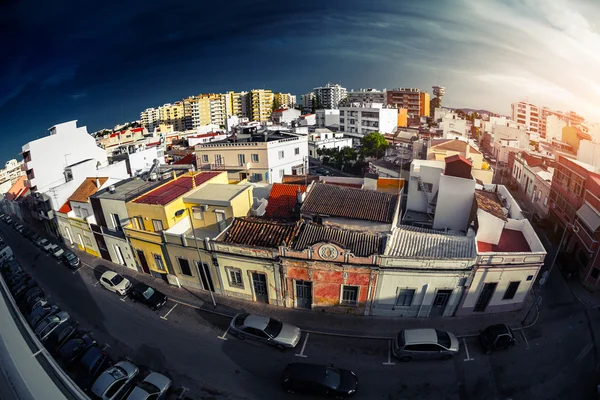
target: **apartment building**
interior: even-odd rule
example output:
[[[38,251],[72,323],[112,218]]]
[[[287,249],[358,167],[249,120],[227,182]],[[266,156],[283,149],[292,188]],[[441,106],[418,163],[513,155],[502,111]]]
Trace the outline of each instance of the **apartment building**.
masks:
[[[325,109],[315,110],[316,118],[316,126],[322,128],[333,126],[339,126],[340,122],[340,110]]]
[[[9,181],[10,183],[9,187],[15,183],[19,177],[25,175],[24,164],[24,160],[18,161],[15,159],[11,159],[5,163],[5,167],[2,169],[0,169],[0,182]]]
[[[271,90],[261,89],[254,89],[249,93],[250,97],[250,107],[251,113],[249,117],[252,121],[267,122],[269,119],[273,109],[273,94]]]
[[[407,109],[408,119],[408,125],[419,124],[421,117],[426,116],[428,117],[430,113],[430,94],[419,89],[415,88],[397,88],[386,91],[387,99],[387,105],[397,108]]]
[[[335,132],[335,133],[325,128],[317,128],[314,132],[309,134],[308,145],[308,156],[315,158],[322,158],[319,154],[319,149],[329,149],[334,148],[341,149],[345,147],[353,148],[353,139],[349,137],[344,137],[344,133]]]
[[[305,111],[310,111],[312,110],[313,102],[315,98],[315,92],[311,92],[306,94],[301,95],[301,101],[300,103]]]
[[[353,103],[375,103],[386,104],[387,98],[386,90],[381,90],[370,88],[365,89],[360,89],[356,91],[350,90],[352,91],[347,92],[346,98],[343,102],[345,105]]]
[[[140,113],[140,117],[142,125],[150,132],[154,132],[156,128],[160,127],[160,112],[158,108],[148,108]]]
[[[322,87],[317,87],[313,89],[314,98],[319,100],[320,106],[325,109],[335,109],[339,108],[339,103],[345,98],[347,94],[347,90],[343,87],[338,84],[333,84],[329,83]]]
[[[535,134],[541,134],[540,129],[542,117],[541,114],[542,108],[532,104],[526,102],[511,103],[511,119],[519,124],[525,125],[528,131]],[[545,137],[545,131],[544,134]]]
[[[273,103],[278,104],[279,108],[294,108],[296,104],[296,96],[289,93],[283,93],[279,92],[273,94]]]
[[[353,103],[352,105],[340,107],[340,129],[346,133],[355,134],[359,136],[363,136],[371,132],[379,132],[383,134],[390,133],[397,127],[398,119],[398,110],[395,108],[388,108],[382,104],[360,103]]]
[[[307,136],[280,132],[272,132],[265,130],[247,134],[239,133],[233,138],[218,142],[199,144],[195,146],[198,170],[226,170],[232,180],[240,181],[244,180],[269,183],[281,182],[284,175],[303,175],[306,169],[308,152],[308,143]]]
[[[176,102],[173,104],[167,103],[160,107],[159,108],[159,114],[160,124],[166,126],[172,126],[175,131],[185,131],[184,108],[184,102]]]
[[[278,124],[288,125],[295,121],[299,119],[301,114],[300,110],[292,108],[279,108],[281,109],[274,110],[271,114],[270,118],[273,123]]]

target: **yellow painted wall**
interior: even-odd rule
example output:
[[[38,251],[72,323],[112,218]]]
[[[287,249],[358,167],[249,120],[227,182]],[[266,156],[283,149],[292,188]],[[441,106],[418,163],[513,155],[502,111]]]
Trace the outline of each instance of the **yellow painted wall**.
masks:
[[[168,273],[167,268],[167,264],[164,255],[162,251],[161,244],[153,243],[129,237],[137,263],[141,266],[142,265],[138,257],[137,250],[141,250],[144,252],[147,263],[150,269],[159,273],[166,274]],[[161,258],[165,267],[165,271],[158,268],[154,259],[154,254],[160,255]]]
[[[231,294],[255,300],[254,292],[251,274],[253,272],[265,273],[267,279],[269,303],[276,304],[277,296],[275,286],[275,277],[273,271],[273,264],[261,260],[248,257],[237,257],[229,254],[215,253],[218,260],[219,268],[222,278],[224,287],[223,289]],[[243,288],[236,287],[229,284],[228,267],[237,268],[241,270],[242,279],[244,284]]]
[[[420,107],[420,116],[429,116],[430,114],[430,97],[429,93],[425,92],[421,92],[419,97]]]
[[[562,141],[567,143],[571,145],[576,152],[578,151],[579,147],[580,140],[577,134],[578,130],[578,128],[570,126],[569,126],[562,128]]]
[[[85,251],[90,254],[96,257],[100,257],[99,250],[95,239],[93,233],[90,228],[86,221],[70,217],[69,219],[70,231],[74,242],[80,250]],[[83,241],[83,247],[79,239],[80,234]]]
[[[398,126],[401,127],[407,127],[408,125],[408,110],[404,108],[399,108],[398,111]]]
[[[195,228],[203,228],[217,230],[217,222],[215,210],[221,210],[225,212],[225,217],[228,223],[230,223],[234,217],[238,217],[247,216],[253,202],[252,193],[252,188],[248,187],[247,189],[231,200],[231,205],[227,207],[223,206],[217,206],[209,205],[207,211],[203,211],[203,219],[198,219],[192,218],[193,222]],[[188,209],[193,218],[193,207],[199,207],[199,204],[184,203],[184,207]]]
[[[198,271],[196,265],[199,259],[197,250],[193,247],[184,247],[179,245],[167,244],[166,247],[167,255],[170,259],[173,270],[182,285],[202,288],[201,281],[198,275]],[[212,264],[211,254],[204,250],[200,250],[200,262],[208,265],[213,284],[216,291],[220,291],[221,288],[216,269]],[[178,258],[182,258],[188,260],[192,276],[186,275],[182,273]],[[188,245],[194,246],[194,240],[189,240]]]

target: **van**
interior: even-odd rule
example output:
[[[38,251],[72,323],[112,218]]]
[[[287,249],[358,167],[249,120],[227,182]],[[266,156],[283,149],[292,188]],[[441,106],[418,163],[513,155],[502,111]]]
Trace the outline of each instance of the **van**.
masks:
[[[9,246],[5,245],[1,245],[0,248],[0,264],[2,264],[7,261],[13,259],[13,254],[12,250]]]
[[[416,359],[439,359],[446,360],[452,358],[459,350],[459,342],[455,335],[451,333],[435,329],[407,329],[399,332],[394,339],[392,350],[394,355],[401,361],[407,362]]]

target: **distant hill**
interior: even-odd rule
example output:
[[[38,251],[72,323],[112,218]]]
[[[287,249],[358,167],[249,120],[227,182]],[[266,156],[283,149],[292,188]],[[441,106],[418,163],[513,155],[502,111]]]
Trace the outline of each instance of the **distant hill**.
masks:
[[[482,109],[463,108],[458,108],[455,110],[461,110],[466,113],[468,114],[469,113],[475,112],[479,114],[486,114],[493,115],[497,115],[497,114],[488,110]]]

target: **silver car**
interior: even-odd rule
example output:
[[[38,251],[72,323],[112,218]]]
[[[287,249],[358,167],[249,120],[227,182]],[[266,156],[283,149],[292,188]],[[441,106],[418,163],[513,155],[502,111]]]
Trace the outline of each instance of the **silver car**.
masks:
[[[133,379],[138,375],[139,371],[138,367],[131,363],[126,361],[121,361],[104,371],[96,380],[93,385],[91,391],[97,396],[103,400],[112,400],[121,398],[133,382]]]
[[[166,398],[167,392],[171,386],[172,382],[169,378],[161,374],[152,371],[143,381],[136,385],[127,398],[127,400],[161,400]]]
[[[244,313],[240,313],[233,317],[229,328],[229,332],[240,339],[249,338],[265,342],[276,347],[281,350],[288,348],[294,348],[299,342],[301,335],[301,329],[295,326],[283,323],[278,320],[271,318]]]
[[[455,335],[451,333],[435,329],[407,329],[399,332],[394,339],[392,350],[395,356],[402,361],[410,361],[413,359],[449,359],[459,352],[459,342]]]
[[[43,341],[60,325],[64,323],[70,319],[69,313],[63,311],[49,316],[43,319],[35,328],[35,332],[39,339]]]

